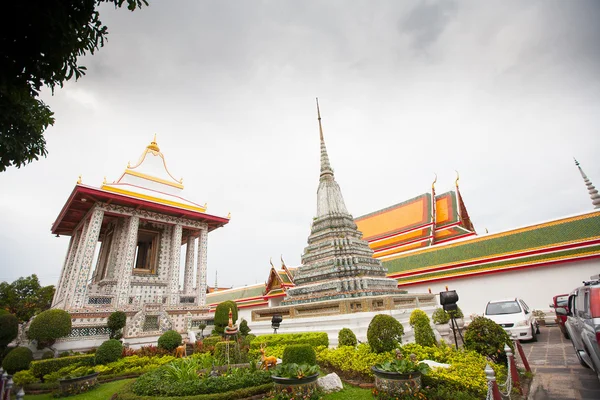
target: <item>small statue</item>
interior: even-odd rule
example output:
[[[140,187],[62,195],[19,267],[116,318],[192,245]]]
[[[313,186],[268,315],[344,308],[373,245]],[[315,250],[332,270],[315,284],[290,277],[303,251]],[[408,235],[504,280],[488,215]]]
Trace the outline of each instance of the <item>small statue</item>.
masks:
[[[238,333],[238,329],[236,325],[233,324],[232,315],[232,311],[230,307],[229,312],[229,317],[228,326],[226,326],[224,332],[226,337],[228,338],[234,336]]]
[[[400,361],[401,360],[405,357],[403,355],[401,351],[402,350],[397,349],[395,350],[396,358],[396,359]]]

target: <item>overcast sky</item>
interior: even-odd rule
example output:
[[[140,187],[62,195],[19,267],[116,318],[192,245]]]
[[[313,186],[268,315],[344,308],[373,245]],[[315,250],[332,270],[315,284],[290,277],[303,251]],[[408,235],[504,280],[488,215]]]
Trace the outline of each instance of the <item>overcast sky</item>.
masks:
[[[116,181],[129,161],[136,161],[155,133],[173,175],[184,177],[184,197],[201,204],[208,203],[208,213],[224,216],[231,212],[231,223],[209,234],[208,277],[211,286],[217,270],[219,286],[236,286],[266,281],[271,257],[278,262],[281,253],[289,266],[299,264],[316,208],[319,167],[318,129],[314,98],[319,96],[325,137],[333,168],[350,212],[356,217],[428,192],[436,172],[438,193],[454,188],[455,170],[459,170],[462,195],[477,230],[490,233],[592,210],[591,200],[571,157],[576,156],[592,181],[600,186],[600,2],[592,1],[179,1],[149,0],[151,6],[133,12],[104,5],[100,8],[102,21],[109,27],[108,43],[98,53],[80,60],[88,69],[86,77],[42,96],[55,113],[56,124],[46,132],[49,156],[25,167],[0,173],[0,282],[36,273],[44,285],[57,283],[68,244],[68,237],[55,238],[49,230],[81,173],[84,184],[100,187],[104,177]]]

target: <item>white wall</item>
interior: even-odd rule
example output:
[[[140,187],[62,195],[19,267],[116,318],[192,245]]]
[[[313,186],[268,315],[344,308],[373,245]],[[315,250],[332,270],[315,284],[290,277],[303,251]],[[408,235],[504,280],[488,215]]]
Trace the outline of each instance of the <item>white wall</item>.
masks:
[[[590,276],[600,273],[600,259],[584,261],[571,262],[550,266],[545,266],[508,272],[501,272],[485,275],[471,277],[457,278],[441,281],[420,284],[403,287],[410,293],[420,293],[427,292],[429,287],[434,294],[445,290],[446,284],[449,290],[456,290],[459,296],[459,305],[467,319],[471,313],[483,314],[487,301],[520,296],[530,308],[542,310],[548,314],[551,310],[549,306],[553,296],[570,292],[577,287],[582,285],[582,280],[589,280]]]

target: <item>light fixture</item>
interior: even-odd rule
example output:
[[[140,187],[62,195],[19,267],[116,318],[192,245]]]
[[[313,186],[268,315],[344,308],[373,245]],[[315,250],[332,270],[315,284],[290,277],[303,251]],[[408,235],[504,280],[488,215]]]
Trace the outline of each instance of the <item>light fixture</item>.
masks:
[[[87,199],[86,198],[82,198],[81,201],[83,202],[87,202]]]
[[[61,236],[58,234],[56,234],[55,237],[57,237],[57,238]]]

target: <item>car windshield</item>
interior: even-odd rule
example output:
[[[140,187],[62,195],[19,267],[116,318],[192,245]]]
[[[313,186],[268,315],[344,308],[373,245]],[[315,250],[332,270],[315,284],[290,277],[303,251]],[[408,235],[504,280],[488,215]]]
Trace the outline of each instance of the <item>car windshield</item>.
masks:
[[[521,312],[521,308],[517,301],[506,301],[503,302],[488,303],[486,311],[486,315],[493,315],[512,314]]]
[[[558,296],[556,299],[556,305],[559,307],[567,307],[568,303],[568,296]]]

